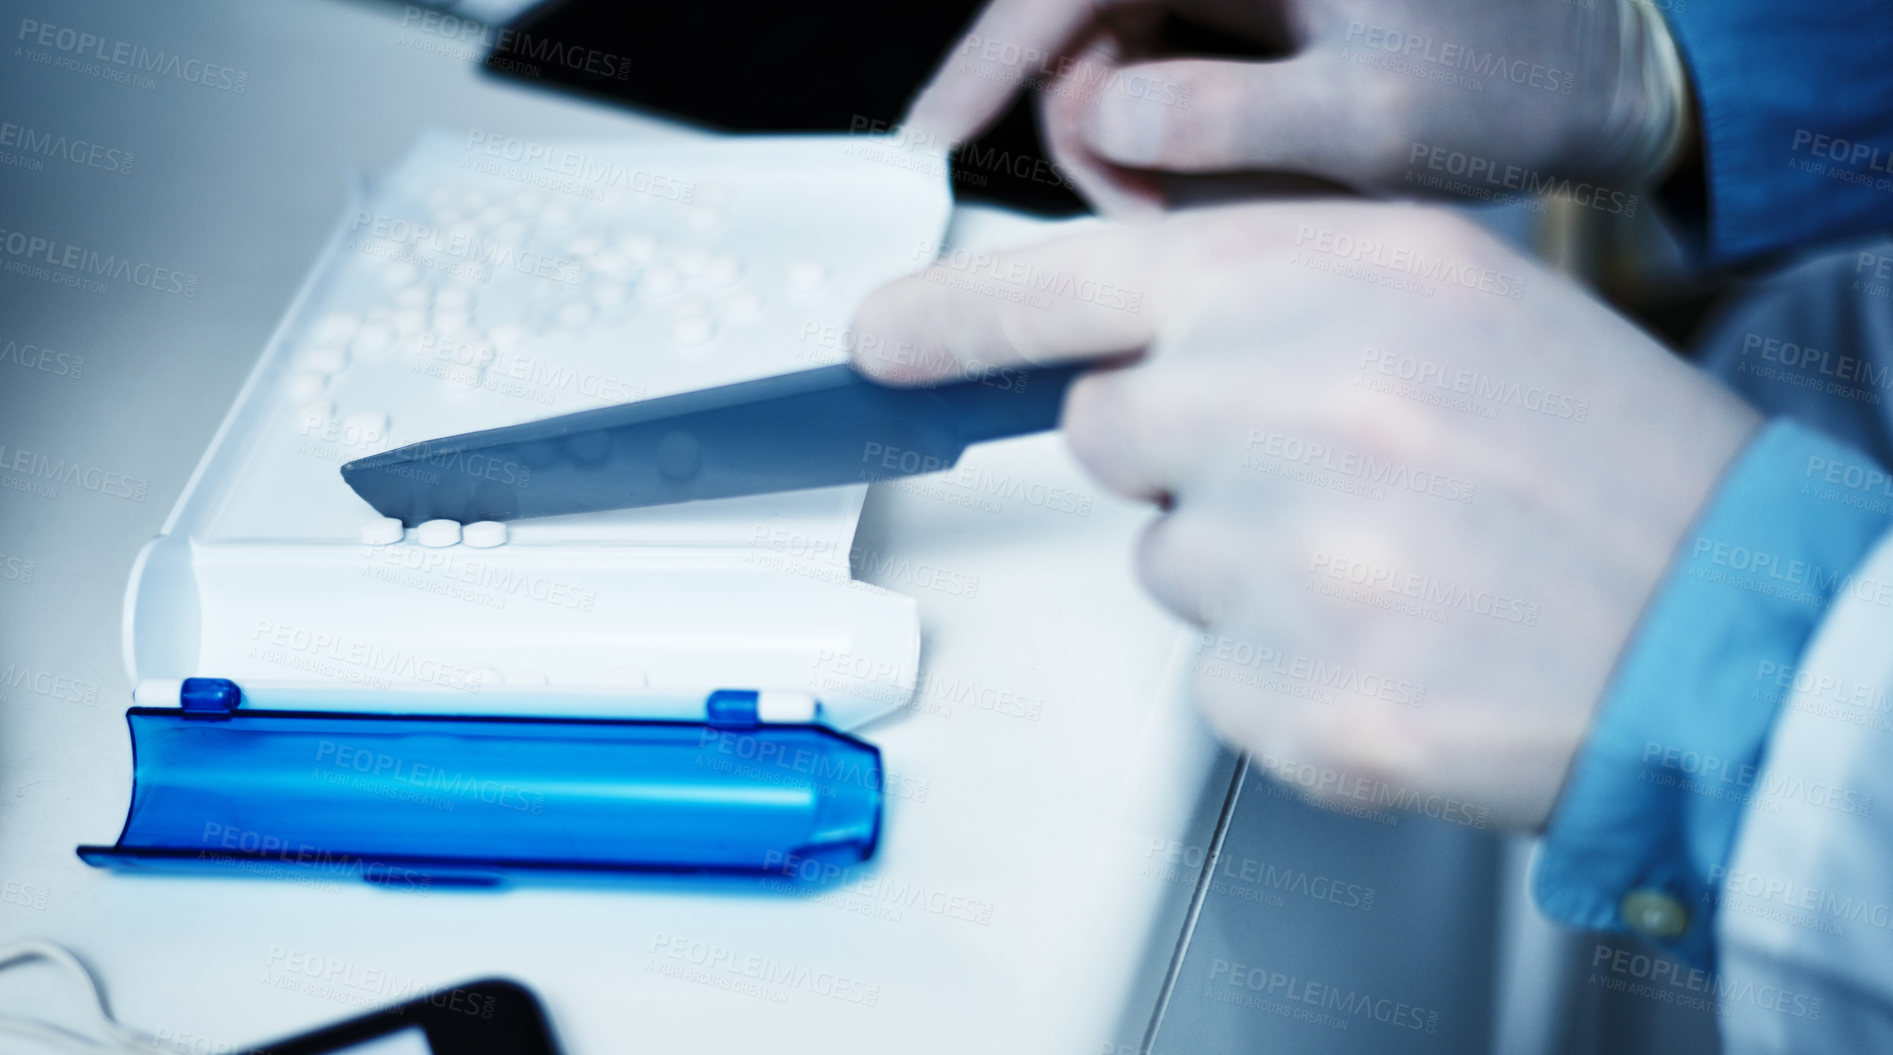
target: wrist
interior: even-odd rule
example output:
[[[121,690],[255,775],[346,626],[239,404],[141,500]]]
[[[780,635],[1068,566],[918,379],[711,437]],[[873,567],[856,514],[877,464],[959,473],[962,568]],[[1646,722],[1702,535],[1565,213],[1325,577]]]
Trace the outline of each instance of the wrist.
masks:
[[[1806,644],[1834,598],[1861,590],[1854,570],[1890,526],[1887,514],[1809,493],[1807,480],[1879,471],[1867,457],[1789,422],[1776,422],[1755,438],[1676,550],[1676,558],[1622,657],[1553,814],[1534,874],[1534,894],[1545,914],[1570,926],[1637,933],[1703,966],[1713,962],[1716,885],[1746,812],[1778,810],[1781,792],[1759,779],[1770,731]]]

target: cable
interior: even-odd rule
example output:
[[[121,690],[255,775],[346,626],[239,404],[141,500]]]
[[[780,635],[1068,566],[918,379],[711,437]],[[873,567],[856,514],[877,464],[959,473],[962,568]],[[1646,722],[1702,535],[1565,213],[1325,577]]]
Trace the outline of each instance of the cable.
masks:
[[[22,1016],[0,1015],[0,1032],[32,1037],[60,1051],[100,1055],[104,1053],[162,1053],[169,1050],[148,1035],[120,1024],[113,1018],[97,980],[72,951],[53,942],[40,939],[27,939],[0,947],[0,972],[36,961],[46,961],[82,981],[91,995],[96,1024],[104,1035],[100,1037],[89,1036],[43,1020]]]

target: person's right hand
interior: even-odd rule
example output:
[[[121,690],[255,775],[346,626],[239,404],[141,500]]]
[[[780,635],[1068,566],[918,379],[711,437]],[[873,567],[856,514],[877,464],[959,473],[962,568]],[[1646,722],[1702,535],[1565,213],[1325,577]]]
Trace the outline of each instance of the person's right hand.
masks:
[[[1544,824],[1617,661],[1699,509],[1760,423],[1756,413],[1598,302],[1451,214],[1407,205],[1335,201],[1189,210],[1154,224],[1114,225],[1001,254],[956,253],[871,295],[857,314],[852,349],[856,368],[887,383],[927,384],[1080,359],[1113,365],[1078,378],[1064,402],[1062,429],[1075,454],[1105,486],[1163,507],[1137,552],[1140,574],[1156,599],[1202,630],[1191,689],[1213,725],[1275,775],[1326,799],[1460,804],[1452,812],[1527,830]]]
[[[1164,203],[1162,173],[1284,172],[1313,176],[1372,194],[1493,198],[1535,193],[1559,177],[1631,190],[1673,161],[1687,114],[1681,67],[1665,26],[1645,0],[1515,3],[1491,0],[992,0],[913,103],[905,124],[937,142],[963,143],[996,118],[1023,84],[1040,87],[1044,132],[1055,160],[1092,203],[1108,213],[1147,211]],[[1153,56],[1158,18],[1167,7],[1192,20],[1287,53],[1269,61]]]

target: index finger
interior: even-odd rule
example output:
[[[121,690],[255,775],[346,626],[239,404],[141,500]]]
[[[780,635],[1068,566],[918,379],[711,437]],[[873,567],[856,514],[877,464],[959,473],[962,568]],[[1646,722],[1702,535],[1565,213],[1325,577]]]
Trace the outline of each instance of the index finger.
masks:
[[[1067,44],[1077,38],[1093,20],[1099,7],[1113,0],[992,0],[943,58],[937,69],[910,106],[902,123],[952,146],[972,138],[1001,114],[1024,83],[1036,76],[1051,76],[1051,65]]]
[[[854,324],[853,364],[865,375],[893,384],[924,384],[975,376],[991,370],[1114,357],[1145,348],[1166,316],[1169,299],[1155,250],[1166,232],[1157,227],[1115,227],[1056,239],[1009,252],[951,250],[924,270],[878,289],[859,307]]]

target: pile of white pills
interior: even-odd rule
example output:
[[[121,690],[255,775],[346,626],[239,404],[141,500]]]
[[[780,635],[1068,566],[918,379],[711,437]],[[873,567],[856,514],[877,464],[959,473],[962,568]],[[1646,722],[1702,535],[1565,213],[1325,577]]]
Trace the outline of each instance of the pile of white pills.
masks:
[[[729,351],[746,354],[774,315],[807,311],[839,285],[834,266],[805,249],[780,256],[768,240],[744,236],[732,219],[743,212],[727,184],[699,182],[694,200],[631,192],[579,207],[543,191],[468,184],[455,177],[438,176],[409,190],[415,229],[440,232],[443,242],[493,245],[508,252],[472,266],[433,245],[409,246],[397,234],[379,232],[363,250],[352,310],[326,310],[308,327],[282,381],[288,396],[281,410],[305,436],[321,433],[321,455],[347,461],[395,445],[385,406],[401,407],[416,387],[442,382],[463,418],[494,404],[493,420],[528,419],[563,410],[567,390],[614,403],[630,397],[628,387],[567,366],[587,361],[594,335],[629,330],[651,333],[678,358],[698,359]],[[510,540],[505,523],[433,519],[408,527],[395,518],[377,518],[360,525],[364,545],[496,548]],[[403,422],[404,430],[431,428],[424,413]],[[526,260],[534,261],[530,283],[514,281]],[[484,393],[518,398],[500,414],[501,401]]]
[[[504,545],[508,539],[508,528],[503,522],[483,521],[464,524],[448,519],[432,519],[415,526],[413,541],[421,546],[439,548],[462,544],[476,548],[494,548]],[[366,523],[361,527],[359,536],[362,543],[373,546],[391,545],[403,541],[407,534],[399,518],[379,517]]]

